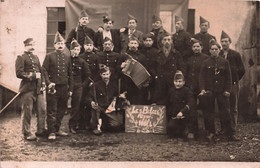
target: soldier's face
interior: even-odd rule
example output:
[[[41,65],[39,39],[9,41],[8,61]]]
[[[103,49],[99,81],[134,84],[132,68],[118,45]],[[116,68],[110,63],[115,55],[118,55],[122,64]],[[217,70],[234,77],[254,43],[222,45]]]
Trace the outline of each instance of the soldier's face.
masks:
[[[130,42],[129,40],[128,48],[129,46],[129,50],[133,51],[137,51],[138,49],[139,43],[135,40],[131,40]]]
[[[94,46],[92,45],[94,44],[89,43],[91,44],[84,44],[84,48],[86,52],[90,52],[93,51]]]
[[[80,51],[80,46],[76,47],[74,47],[71,51],[71,56],[76,57],[79,55]]]
[[[87,17],[81,17],[79,20],[80,25],[82,26],[86,26],[89,22],[89,18]]]
[[[103,43],[103,47],[105,51],[111,51],[113,47],[113,45],[111,41],[107,41]]]
[[[146,40],[144,42],[145,47],[151,47],[153,43],[153,40],[150,38],[146,38]]]
[[[137,24],[135,20],[133,19],[134,20],[129,20],[128,23],[128,28],[131,29],[135,29],[137,26]]]
[[[184,86],[185,82],[183,79],[176,79],[178,80],[174,80],[174,84],[176,89],[182,88]]]
[[[192,45],[192,49],[195,54],[200,53],[201,53],[202,49],[202,45],[201,47],[200,43],[195,43]]]
[[[109,22],[104,23],[104,28],[107,32],[108,31],[113,27],[113,25],[112,21],[107,21]]]
[[[153,23],[152,26],[154,29],[158,29],[162,27],[162,25],[161,21],[157,21]]]
[[[211,56],[216,57],[220,56],[219,55],[220,50],[217,45],[212,45],[210,49]]]
[[[34,46],[35,48],[35,43],[36,42],[32,41],[30,43],[25,46],[25,50],[29,52],[31,52],[35,50]]]
[[[209,27],[209,23],[207,22],[200,24],[200,26],[201,32],[206,33],[208,31]]]
[[[229,49],[230,43],[230,39],[228,38],[225,38],[221,39],[221,45],[224,50]]]
[[[177,32],[184,29],[184,27],[182,23],[182,21],[178,21],[175,23],[175,27]]]
[[[111,74],[111,72],[109,70],[100,74],[102,79],[104,82],[108,82],[110,78]]]
[[[55,50],[62,51],[64,50],[65,46],[65,44],[63,40],[62,42],[58,42],[54,44],[54,46]]]
[[[169,48],[172,44],[172,40],[171,36],[167,36],[162,39],[162,43],[164,47]]]

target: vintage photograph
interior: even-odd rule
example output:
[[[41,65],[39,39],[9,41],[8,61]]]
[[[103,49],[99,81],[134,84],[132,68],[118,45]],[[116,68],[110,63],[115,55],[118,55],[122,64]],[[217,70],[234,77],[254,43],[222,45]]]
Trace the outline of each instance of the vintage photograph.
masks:
[[[260,1],[230,0],[57,0],[0,0],[0,168],[61,167],[195,167],[260,167],[260,32]]]

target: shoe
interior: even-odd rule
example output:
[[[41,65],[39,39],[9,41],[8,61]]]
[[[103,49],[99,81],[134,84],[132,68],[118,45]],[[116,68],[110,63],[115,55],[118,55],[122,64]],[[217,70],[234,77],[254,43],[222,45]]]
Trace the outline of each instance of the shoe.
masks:
[[[100,130],[95,129],[94,131],[93,129],[93,134],[96,135],[102,135],[102,131]]]
[[[59,130],[60,131],[56,132],[56,135],[59,136],[68,136],[68,133],[67,133],[63,131]]]
[[[192,133],[188,133],[187,138],[189,140],[193,140],[194,138],[194,134]]]
[[[70,132],[73,134],[76,134],[77,133],[75,129],[74,128],[70,128]]]
[[[230,135],[229,137],[228,135],[228,140],[231,141],[240,141],[240,139],[234,135]]]
[[[39,137],[47,137],[48,136],[48,132],[49,131],[45,130],[40,133],[36,133],[36,136]]]
[[[28,134],[30,135],[24,136],[25,140],[30,141],[35,141],[36,140],[36,136],[32,134]]]
[[[50,133],[48,137],[49,140],[55,140],[56,138],[56,134],[54,133]]]
[[[215,135],[212,133],[210,133],[206,138],[209,144],[215,144],[216,143],[215,139]]]

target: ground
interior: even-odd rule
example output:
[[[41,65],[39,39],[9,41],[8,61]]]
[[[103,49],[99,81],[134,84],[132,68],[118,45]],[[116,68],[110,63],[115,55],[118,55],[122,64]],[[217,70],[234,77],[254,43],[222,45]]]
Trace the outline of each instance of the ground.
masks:
[[[150,134],[118,133],[106,133],[101,136],[96,136],[86,131],[75,135],[71,134],[66,137],[58,137],[56,141],[50,142],[45,138],[40,138],[35,142],[24,141],[21,132],[20,119],[20,115],[15,113],[5,113],[4,115],[0,115],[0,133],[1,161],[215,161],[256,162],[260,162],[260,124],[259,120],[248,122],[239,123],[237,134],[241,141],[237,142],[218,142],[214,145],[210,145],[206,143],[197,141],[189,142],[184,141],[181,139],[169,139],[166,135]],[[68,132],[68,126],[67,126],[69,115],[66,115],[63,121],[62,129]],[[33,117],[32,121],[33,129],[35,131],[36,118]]]

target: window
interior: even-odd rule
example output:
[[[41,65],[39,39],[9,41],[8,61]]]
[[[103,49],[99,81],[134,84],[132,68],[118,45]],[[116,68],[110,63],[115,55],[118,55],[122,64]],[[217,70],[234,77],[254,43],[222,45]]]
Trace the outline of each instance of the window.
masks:
[[[47,8],[47,46],[46,51],[47,53],[53,51],[54,49],[54,48],[53,44],[55,35],[57,31],[65,38],[65,32],[66,28],[65,19],[65,8],[60,8],[50,7],[52,8]]]
[[[173,28],[174,28],[173,23],[173,12],[171,11],[160,11],[160,18],[162,19],[162,23],[165,30],[170,33],[174,31]]]

